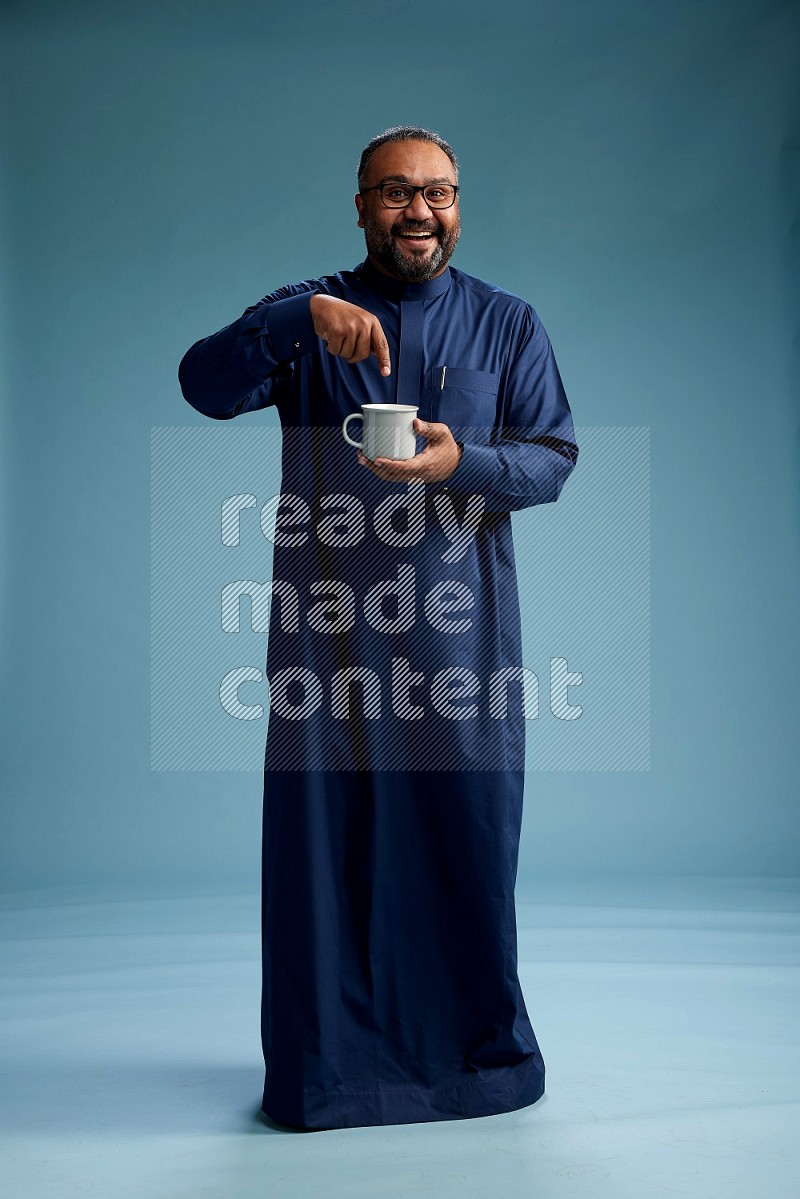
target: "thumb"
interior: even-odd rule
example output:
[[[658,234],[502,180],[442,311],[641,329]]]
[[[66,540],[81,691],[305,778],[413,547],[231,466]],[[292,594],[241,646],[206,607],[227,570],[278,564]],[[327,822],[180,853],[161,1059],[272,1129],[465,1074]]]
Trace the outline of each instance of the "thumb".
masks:
[[[434,423],[426,421],[415,416],[414,421],[414,426],[416,433],[427,438],[435,440],[438,435],[437,427]]]

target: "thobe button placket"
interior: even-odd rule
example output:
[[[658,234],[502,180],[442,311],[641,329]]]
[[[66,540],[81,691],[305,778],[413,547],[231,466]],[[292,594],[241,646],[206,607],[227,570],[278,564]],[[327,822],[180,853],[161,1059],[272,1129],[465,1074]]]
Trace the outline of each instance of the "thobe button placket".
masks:
[[[422,375],[423,351],[423,300],[402,300],[400,304],[401,312],[401,323],[399,347],[399,358],[397,374],[396,403],[419,406]]]

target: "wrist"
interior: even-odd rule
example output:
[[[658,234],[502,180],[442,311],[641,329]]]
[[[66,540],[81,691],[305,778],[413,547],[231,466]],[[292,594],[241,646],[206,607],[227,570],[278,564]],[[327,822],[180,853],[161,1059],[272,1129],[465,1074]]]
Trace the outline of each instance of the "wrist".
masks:
[[[445,479],[445,482],[451,478],[455,473],[461,461],[463,450],[463,442],[457,441],[455,442],[458,452],[458,456],[455,465]]]

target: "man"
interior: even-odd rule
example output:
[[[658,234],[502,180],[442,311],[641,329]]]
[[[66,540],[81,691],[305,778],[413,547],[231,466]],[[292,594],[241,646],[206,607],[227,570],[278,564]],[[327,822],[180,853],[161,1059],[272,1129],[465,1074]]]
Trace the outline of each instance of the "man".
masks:
[[[178,368],[184,397],[195,409],[220,420],[275,404],[283,427],[283,474],[276,516],[268,659],[270,706],[264,781],[262,932],[263,957],[262,1040],[266,1071],[261,1111],[279,1122],[309,1129],[430,1121],[489,1115],[530,1105],[544,1092],[544,1063],[520,992],[514,900],[522,806],[526,701],[510,512],[556,499],[578,456],[571,415],[549,339],[532,306],[520,298],[448,266],[460,234],[458,164],[450,144],[426,129],[404,125],[373,138],[361,155],[355,203],[368,257],[353,269],[280,287],[222,330],[192,345]],[[418,451],[410,460],[370,459],[349,449],[340,434],[344,416],[375,402],[417,406]]]

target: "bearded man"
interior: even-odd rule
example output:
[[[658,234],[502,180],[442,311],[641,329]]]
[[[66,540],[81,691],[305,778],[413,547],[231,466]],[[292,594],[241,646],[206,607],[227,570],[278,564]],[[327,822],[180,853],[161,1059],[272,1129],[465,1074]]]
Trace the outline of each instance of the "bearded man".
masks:
[[[262,911],[263,980],[261,1022],[265,1075],[261,1112],[280,1123],[312,1129],[458,1119],[516,1110],[544,1094],[545,1067],[519,984],[514,900],[524,784],[526,686],[510,513],[557,499],[578,455],[571,413],[548,335],[530,302],[448,265],[460,237],[458,162],[450,144],[429,129],[400,125],[373,137],[360,156],[355,204],[368,255],[358,266],[274,289],[225,328],[193,344],[179,366],[185,400],[208,417],[221,420],[275,405],[283,428],[282,478],[275,537],[267,671],[271,697],[264,772]],[[370,458],[349,448],[340,433],[344,417],[373,403],[413,405],[417,452],[408,459]]]

